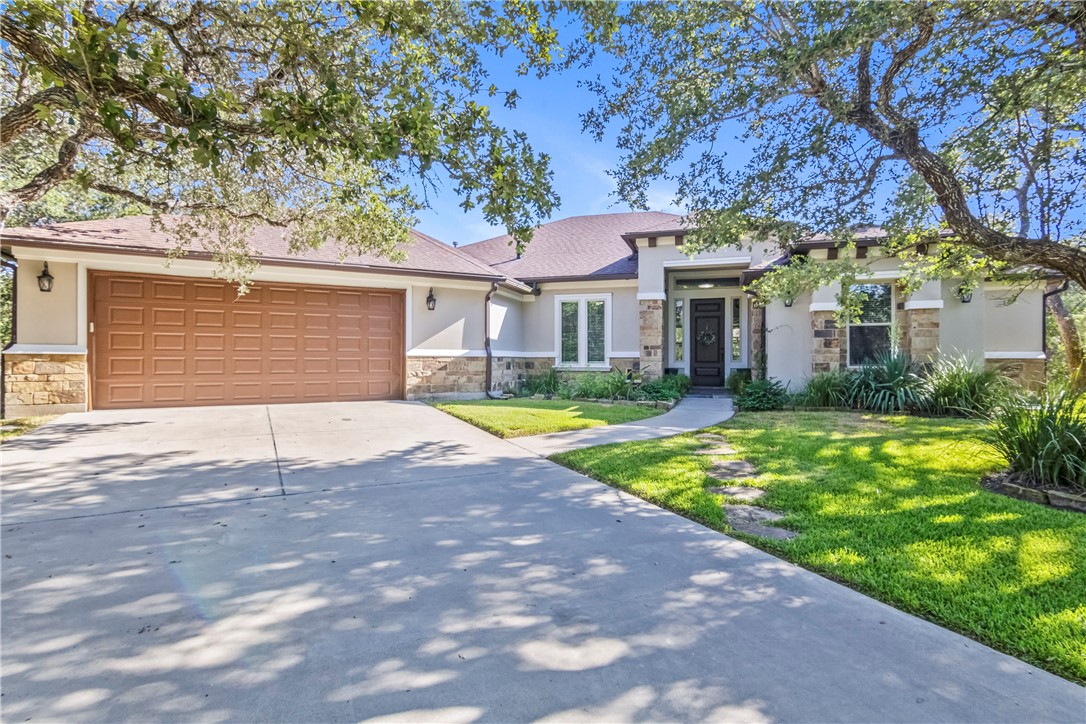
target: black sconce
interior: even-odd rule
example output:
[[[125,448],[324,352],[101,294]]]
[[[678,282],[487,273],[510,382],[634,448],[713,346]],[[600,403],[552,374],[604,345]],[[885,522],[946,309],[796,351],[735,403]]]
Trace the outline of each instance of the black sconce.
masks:
[[[426,299],[426,306],[429,311],[435,310],[436,306],[436,299],[433,288],[430,288],[428,295]]]
[[[46,261],[42,272],[37,278],[40,292],[51,292],[53,288],[54,278],[49,271],[47,262]]]
[[[784,306],[789,308],[793,306],[794,300],[794,299],[789,297],[783,300]]]
[[[962,303],[967,303],[971,302],[973,294],[972,290],[964,286],[964,285],[959,287],[958,292],[958,297]]]

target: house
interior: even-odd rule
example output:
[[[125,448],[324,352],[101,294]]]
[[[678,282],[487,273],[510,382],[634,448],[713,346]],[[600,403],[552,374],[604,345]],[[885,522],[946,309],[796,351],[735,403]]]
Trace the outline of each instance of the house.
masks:
[[[779,248],[725,249],[689,256],[680,249],[688,230],[676,215],[647,212],[574,217],[543,224],[523,255],[503,236],[455,248],[416,232],[400,264],[376,257],[345,257],[329,246],[294,257],[278,229],[258,228],[249,241],[262,260],[251,292],[239,297],[233,287],[214,278],[216,265],[209,254],[197,250],[165,264],[171,238],[142,216],[5,230],[1,241],[6,264],[17,264],[14,342],[3,352],[4,398],[7,416],[91,409],[338,400],[473,397],[514,386],[525,377],[553,366],[571,370],[639,369],[646,377],[682,371],[698,385],[720,386],[732,371],[755,367],[797,389],[815,371],[860,364],[895,342],[920,360],[942,353],[963,354],[1006,366],[1008,374],[1034,383],[1044,378],[1043,291],[1039,286],[1017,294],[1001,284],[986,284],[964,299],[954,281],[932,281],[906,298],[897,287],[898,260],[880,254],[878,229],[859,234],[854,253],[869,262],[868,310],[860,322],[839,330],[833,318],[837,288],[825,287],[791,300],[758,307],[743,286],[779,261]],[[818,262],[847,252],[816,237],[792,250]]]

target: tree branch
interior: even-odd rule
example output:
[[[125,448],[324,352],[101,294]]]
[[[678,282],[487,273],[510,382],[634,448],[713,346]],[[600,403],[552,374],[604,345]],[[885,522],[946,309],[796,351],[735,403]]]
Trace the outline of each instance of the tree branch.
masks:
[[[39,123],[39,105],[52,110],[74,103],[75,97],[70,89],[59,87],[51,87],[38,92],[22,102],[8,109],[0,119],[0,147],[5,146]]]
[[[76,159],[83,144],[92,135],[86,123],[82,123],[76,133],[64,141],[58,150],[56,162],[41,171],[22,187],[8,191],[0,191],[0,225],[9,214],[21,205],[37,200],[54,187],[71,177]]]

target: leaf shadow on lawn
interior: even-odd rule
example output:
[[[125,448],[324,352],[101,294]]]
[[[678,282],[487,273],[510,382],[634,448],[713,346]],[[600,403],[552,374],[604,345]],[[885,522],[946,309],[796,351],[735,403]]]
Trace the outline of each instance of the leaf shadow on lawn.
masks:
[[[568,453],[561,462],[876,597],[1081,682],[1086,676],[1086,515],[1057,510],[991,493],[978,485],[981,476],[1002,466],[1002,460],[976,440],[977,423],[959,420],[886,418],[834,413],[741,415],[711,431],[723,434],[762,475],[740,483],[765,489],[767,495],[756,504],[787,515],[776,524],[802,534],[789,542],[738,534],[727,526],[720,507],[724,498],[706,489],[719,483],[705,474],[712,459],[691,453],[703,445],[691,436]]]

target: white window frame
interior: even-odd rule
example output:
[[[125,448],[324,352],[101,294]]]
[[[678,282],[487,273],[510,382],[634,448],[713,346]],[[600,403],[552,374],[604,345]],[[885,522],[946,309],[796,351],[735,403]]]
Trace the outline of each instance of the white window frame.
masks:
[[[846,354],[847,356],[846,365],[848,369],[861,369],[863,364],[852,364],[851,327],[884,326],[888,328],[888,338],[891,352],[895,350],[894,331],[896,320],[896,307],[897,295],[896,284],[889,280],[880,278],[876,279],[857,280],[851,287],[864,286],[888,286],[890,290],[890,322],[867,323],[850,321],[845,329],[846,337],[845,341],[847,346]]]
[[[599,293],[595,294],[555,295],[554,318],[555,358],[555,366],[564,369],[607,370],[611,368],[612,346],[612,293]],[[589,363],[587,359],[588,350],[587,337],[588,332],[587,315],[587,305],[588,301],[602,301],[604,305],[604,361]],[[578,358],[576,362],[562,361],[562,321],[561,308],[563,302],[578,302]]]

